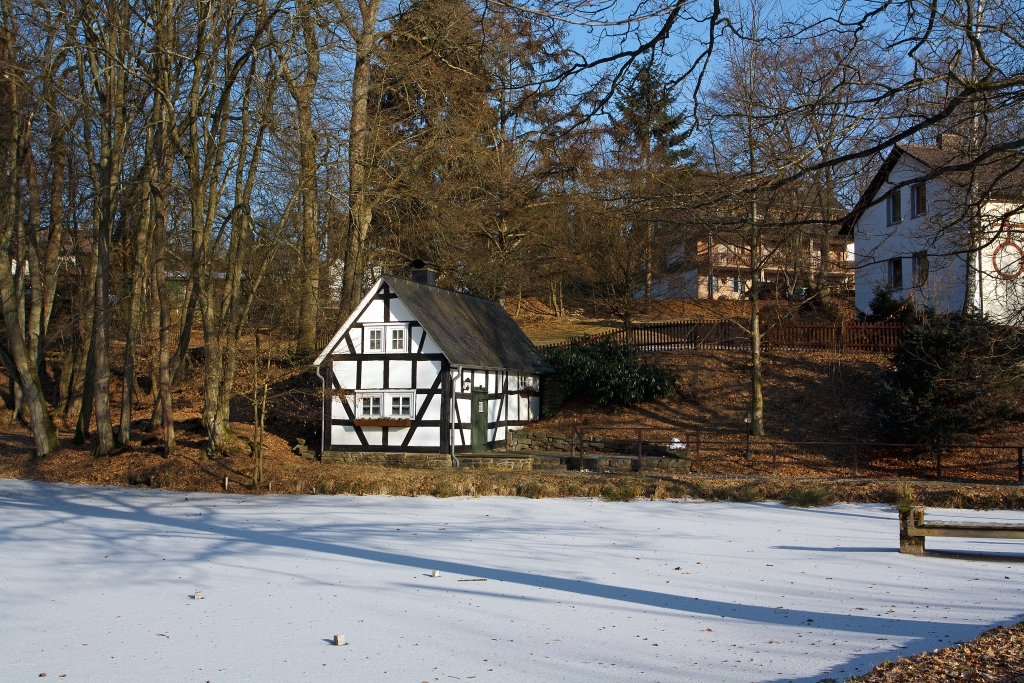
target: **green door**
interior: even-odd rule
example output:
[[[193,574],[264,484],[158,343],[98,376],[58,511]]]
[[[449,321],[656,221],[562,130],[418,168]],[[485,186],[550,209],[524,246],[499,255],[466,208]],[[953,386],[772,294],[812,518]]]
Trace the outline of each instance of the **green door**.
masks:
[[[486,450],[487,438],[487,395],[485,391],[472,391],[472,452],[482,452]]]

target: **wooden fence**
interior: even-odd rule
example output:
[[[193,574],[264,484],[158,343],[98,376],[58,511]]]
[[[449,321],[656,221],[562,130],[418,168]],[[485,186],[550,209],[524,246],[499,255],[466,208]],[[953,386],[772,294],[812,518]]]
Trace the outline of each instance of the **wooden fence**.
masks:
[[[573,424],[569,436],[568,468],[585,469],[586,457],[599,455],[623,458],[622,453],[633,454],[638,472],[659,458],[690,458],[690,474],[720,476],[777,476],[785,478],[844,478],[938,480],[993,484],[1024,484],[1024,444],[978,444],[960,447],[932,448],[925,445],[855,442],[788,441],[710,433],[678,427],[645,427],[601,426]]]
[[[818,351],[890,353],[901,346],[906,327],[898,324],[857,322],[837,324],[785,322],[767,328],[762,334],[762,348],[765,353],[784,351]],[[681,321],[635,324],[629,344],[643,351],[676,350],[745,350],[750,348],[750,337],[742,328],[729,321]],[[539,345],[542,350],[567,347],[575,342],[587,343],[606,339],[622,343],[626,342],[626,330],[617,330],[597,335],[575,338],[559,343]]]

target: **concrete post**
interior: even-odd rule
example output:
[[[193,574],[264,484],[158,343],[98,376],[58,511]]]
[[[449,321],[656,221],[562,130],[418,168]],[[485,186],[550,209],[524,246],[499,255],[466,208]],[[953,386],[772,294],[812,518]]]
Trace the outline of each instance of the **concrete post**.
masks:
[[[923,555],[925,550],[925,537],[921,536],[910,536],[909,531],[911,527],[919,524],[923,524],[924,512],[924,508],[913,508],[906,510],[900,510],[900,552],[906,554]]]

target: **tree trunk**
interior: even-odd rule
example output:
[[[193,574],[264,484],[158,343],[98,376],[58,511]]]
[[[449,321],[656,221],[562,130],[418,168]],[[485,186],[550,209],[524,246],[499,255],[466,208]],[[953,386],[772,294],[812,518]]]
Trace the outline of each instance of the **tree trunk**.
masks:
[[[135,373],[136,346],[142,319],[142,304],[147,293],[144,286],[148,269],[148,256],[150,249],[150,234],[152,222],[152,203],[151,190],[155,165],[151,159],[147,159],[141,184],[142,212],[134,238],[134,260],[132,274],[132,286],[124,358],[123,385],[121,403],[120,425],[118,440],[121,445],[127,445],[131,438],[131,427]],[[149,140],[149,155],[153,154],[153,141]]]
[[[316,132],[314,128],[312,103],[320,67],[320,59],[315,17],[309,4],[304,0],[299,0],[297,16],[304,44],[305,72],[301,83],[294,78],[285,62],[284,77],[296,104],[296,118],[299,135],[299,181],[300,185],[302,228],[301,252],[303,277],[299,321],[299,334],[297,350],[300,357],[307,357],[315,352],[318,315],[320,254],[318,228],[319,219],[317,189]]]
[[[0,267],[0,301],[9,344],[10,354],[18,374],[18,383],[21,388],[21,400],[29,415],[29,420],[35,443],[37,456],[44,456],[59,449],[60,443],[42,392],[42,388],[36,366],[32,361],[23,333],[23,329],[18,323],[18,315],[14,288],[15,284],[9,269]],[[9,238],[0,243],[0,254],[4,259],[4,263],[9,263]]]
[[[761,337],[759,311],[758,289],[754,288],[751,293],[750,322],[751,362],[751,435],[758,436],[763,436],[763,405],[761,351]]]
[[[94,250],[86,268],[78,277],[79,309],[77,339],[71,377],[69,384],[69,397],[65,409],[66,419],[78,420],[80,429],[76,430],[83,438],[87,438],[89,424],[91,420],[92,373],[90,369],[92,365],[92,332],[94,313],[96,254]],[[84,426],[79,418],[84,410],[86,414]],[[84,401],[87,393],[89,398],[87,405]],[[76,443],[80,443],[76,433]]]
[[[108,314],[109,292],[109,270],[110,224],[113,208],[105,199],[101,210],[105,215],[100,218],[96,243],[97,257],[95,296],[95,305],[92,336],[93,382],[93,396],[98,440],[94,453],[99,456],[112,454],[115,446],[110,409],[109,325]]]
[[[159,421],[164,433],[164,457],[169,457],[174,451],[176,446],[173,419],[173,411],[171,389],[170,362],[172,338],[171,331],[170,300],[166,277],[165,256],[166,232],[162,221],[157,221],[154,248],[153,287],[159,303],[158,326],[158,370],[156,379],[157,385],[155,408],[159,406]]]
[[[2,87],[9,110],[5,112],[7,146],[4,179],[6,185],[0,218],[0,306],[6,330],[10,359],[17,372],[16,382],[20,389],[22,403],[28,414],[37,456],[45,456],[61,447],[43,393],[39,375],[26,341],[24,321],[19,313],[17,285],[10,267],[12,238],[20,228],[20,215],[18,198],[19,170],[22,150],[28,148],[29,125],[23,125],[17,87],[13,79],[5,78]],[[6,41],[0,44],[0,58],[10,59],[10,45]]]
[[[369,169],[370,161],[367,141],[369,120],[368,111],[371,60],[375,43],[377,15],[379,0],[361,3],[362,15],[361,32],[355,37],[356,50],[352,84],[349,144],[349,232],[345,256],[341,300],[341,314],[343,319],[354,309],[362,297],[362,288],[367,262],[366,245],[372,220],[372,207],[369,196]]]

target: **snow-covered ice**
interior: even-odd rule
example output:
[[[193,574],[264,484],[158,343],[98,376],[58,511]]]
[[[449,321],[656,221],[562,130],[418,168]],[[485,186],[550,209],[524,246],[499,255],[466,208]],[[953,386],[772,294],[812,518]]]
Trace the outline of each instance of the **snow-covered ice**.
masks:
[[[969,639],[991,626],[1019,621],[1024,610],[1024,542],[929,539],[929,547],[984,552],[974,559],[899,555],[896,513],[882,505],[839,505],[818,509],[789,509],[774,503],[742,504],[670,501],[619,503],[573,499],[217,495],[73,486],[0,480],[0,679],[11,682],[66,674],[66,681],[447,681],[451,680],[816,681],[829,676],[841,680],[882,660]],[[956,513],[935,510],[929,518],[983,515],[985,519],[1024,521],[1021,513]],[[333,646],[334,635],[344,635],[348,645]]]

